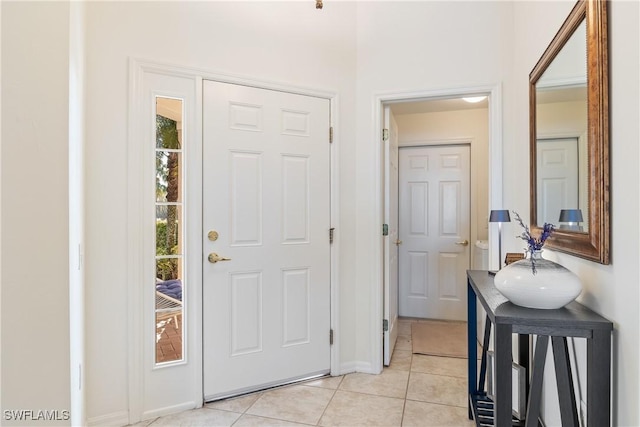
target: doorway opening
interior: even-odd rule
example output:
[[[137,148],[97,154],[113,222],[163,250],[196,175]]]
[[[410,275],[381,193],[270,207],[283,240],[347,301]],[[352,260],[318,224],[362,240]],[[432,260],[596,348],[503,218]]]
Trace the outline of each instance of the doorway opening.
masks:
[[[397,214],[399,221],[395,245],[385,243],[386,236],[381,240],[380,249],[381,262],[380,285],[381,310],[377,312],[375,322],[383,325],[384,340],[376,339],[380,346],[380,366],[389,363],[394,338],[389,333],[392,328],[390,322],[400,316],[453,320],[466,320],[466,311],[451,318],[447,305],[456,299],[458,305],[466,307],[466,270],[474,265],[473,250],[476,241],[495,241],[488,226],[487,215],[491,207],[502,203],[502,158],[500,88],[496,86],[456,90],[380,96],[376,98],[377,122],[381,140],[387,140],[391,135],[384,125],[391,122],[396,123],[399,152],[412,153],[399,162],[399,170],[430,168],[426,160],[455,169],[464,165],[464,158],[447,152],[447,148],[466,147],[469,153],[467,168],[469,187],[465,202],[446,203],[459,196],[461,188],[454,180],[446,178],[441,182],[429,183],[418,177],[400,179],[398,186],[407,186],[398,203]],[[456,250],[434,248],[401,250],[407,239],[420,233],[427,236],[451,234],[451,243]],[[381,188],[380,195],[381,221],[384,225],[389,218],[388,200],[394,200],[387,187],[387,153],[381,149],[379,159]],[[404,298],[411,293],[421,294],[422,302],[431,301],[430,309],[415,314],[402,308]],[[400,280],[390,280],[387,260],[394,258],[387,251],[394,251],[401,248],[397,253]],[[425,281],[429,276],[444,286],[426,286]],[[445,148],[445,154],[429,154],[436,147]],[[454,222],[444,223],[437,218],[452,219],[451,213],[456,213]],[[420,274],[408,279],[402,272],[413,271]],[[463,98],[479,97],[479,102],[473,103]],[[463,259],[464,263],[450,262],[456,257]],[[389,287],[406,287],[402,293]],[[434,252],[432,261],[426,258],[429,251]],[[433,310],[440,304],[444,311]],[[460,221],[468,221],[465,230]],[[414,298],[420,306],[420,298]]]

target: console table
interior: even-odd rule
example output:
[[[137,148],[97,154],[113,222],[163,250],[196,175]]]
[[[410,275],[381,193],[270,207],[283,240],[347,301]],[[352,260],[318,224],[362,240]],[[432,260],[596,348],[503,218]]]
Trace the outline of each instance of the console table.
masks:
[[[512,304],[495,288],[492,275],[483,270],[468,270],[467,274],[468,290],[468,347],[469,419],[475,419],[477,426],[491,424],[500,427],[519,425],[527,427],[537,426],[540,412],[543,373],[549,341],[551,339],[563,427],[579,425],[566,337],[579,337],[587,339],[587,382],[586,389],[587,425],[594,427],[610,426],[611,402],[611,335],[614,325],[608,320],[575,301],[560,309],[546,310],[525,308]],[[512,337],[514,333],[519,334],[519,364],[525,367],[527,412],[523,420],[514,420],[512,414]],[[484,390],[487,361],[487,350],[492,324],[495,329],[494,343],[495,383],[493,400],[489,399]],[[481,303],[487,314],[480,371],[477,365],[477,300]],[[530,376],[529,371],[529,335],[537,335],[535,352]]]

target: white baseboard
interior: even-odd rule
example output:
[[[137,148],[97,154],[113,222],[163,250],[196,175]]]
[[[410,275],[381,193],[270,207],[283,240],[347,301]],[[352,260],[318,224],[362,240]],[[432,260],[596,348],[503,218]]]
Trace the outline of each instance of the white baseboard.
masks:
[[[191,401],[187,402],[184,402],[180,404],[152,410],[143,412],[142,416],[142,420],[146,420],[180,412],[197,408],[199,406],[196,402]]]
[[[126,411],[122,411],[91,418],[87,422],[87,426],[114,427],[129,426],[129,413]],[[145,412],[142,414],[141,421],[152,419],[162,416],[180,412],[187,410],[194,409],[201,405],[191,401],[172,406],[161,408]]]
[[[372,363],[371,362],[359,361],[360,362],[356,362],[356,372],[362,373],[373,374],[380,374],[381,372],[380,368],[374,367]]]
[[[331,374],[334,376],[345,375],[351,373],[353,373],[357,371],[357,362],[352,361],[350,362],[341,363],[338,367],[337,365],[337,369],[333,370]]]
[[[91,418],[87,420],[87,426],[107,426],[111,427],[118,426],[125,426],[129,424],[129,415],[128,411],[122,411],[114,413]]]
[[[351,361],[340,364],[337,372],[332,371],[332,376],[343,375],[358,372],[358,373],[377,374],[381,373],[379,369],[374,367],[371,362],[365,361]]]

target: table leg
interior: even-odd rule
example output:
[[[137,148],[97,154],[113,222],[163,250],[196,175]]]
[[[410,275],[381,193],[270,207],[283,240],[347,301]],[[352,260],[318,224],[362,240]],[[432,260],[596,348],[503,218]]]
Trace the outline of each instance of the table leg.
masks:
[[[568,352],[566,337],[554,336],[552,339],[553,351],[560,408],[562,425],[569,427],[578,427],[578,418],[570,362]]]
[[[473,419],[473,411],[471,397],[477,395],[477,363],[476,359],[477,325],[477,297],[471,285],[468,280],[467,312],[468,340],[468,401],[468,415],[469,419]]]
[[[495,410],[495,425],[501,427],[512,425],[512,330],[512,326],[507,324],[495,324],[495,331],[495,400],[494,404]]]
[[[487,314],[485,321],[485,326],[482,351],[480,372],[479,376],[478,385],[478,390],[485,390],[486,375],[487,369],[487,352],[489,347],[491,328],[491,322],[489,317]]]
[[[530,362],[529,358],[530,350],[530,336],[527,334],[518,334],[518,364],[525,368],[525,394],[524,398],[526,402],[528,400],[528,396],[530,384]]]
[[[540,415],[542,392],[544,370],[547,354],[549,336],[537,336],[536,341],[531,384],[531,388],[529,394],[526,417],[525,427],[538,427],[538,419]]]
[[[611,425],[611,405],[610,401],[611,391],[611,331],[607,330],[593,330],[593,334],[592,339],[587,339],[587,427],[599,427]]]

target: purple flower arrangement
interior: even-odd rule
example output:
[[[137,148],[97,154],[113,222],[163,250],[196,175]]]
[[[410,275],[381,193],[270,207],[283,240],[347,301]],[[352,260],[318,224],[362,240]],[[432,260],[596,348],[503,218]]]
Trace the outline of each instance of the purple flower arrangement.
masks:
[[[542,249],[546,241],[551,235],[555,229],[554,225],[546,222],[543,226],[543,230],[540,236],[536,238],[537,237],[532,236],[528,226],[524,224],[521,218],[517,212],[513,211],[514,214],[517,221],[524,230],[521,235],[517,237],[527,242],[528,247],[527,251],[531,253],[532,266],[533,274],[536,274],[535,260],[532,253],[542,250]]]
[[[555,225],[548,223],[544,223],[543,230],[540,236],[536,238],[537,237],[532,236],[528,226],[524,224],[521,218],[517,212],[513,211],[514,214],[517,221],[524,230],[522,234],[517,237],[527,242],[528,250],[530,252],[538,251],[542,249],[546,241],[551,235],[555,229]]]

